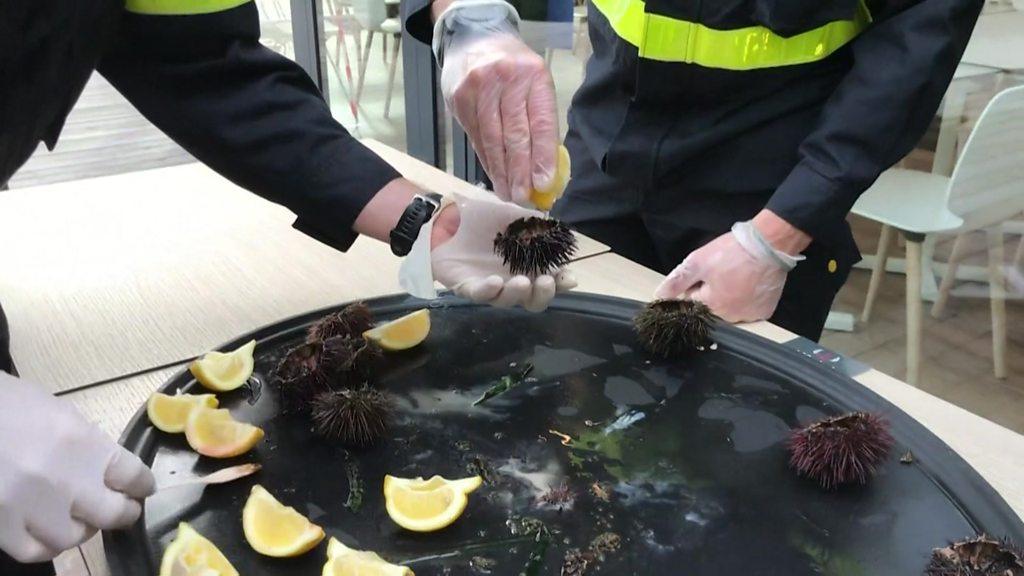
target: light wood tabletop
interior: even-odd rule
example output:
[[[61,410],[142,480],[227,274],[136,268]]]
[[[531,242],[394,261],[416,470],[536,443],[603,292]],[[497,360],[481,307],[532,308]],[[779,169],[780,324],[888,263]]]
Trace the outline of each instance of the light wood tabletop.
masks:
[[[0,277],[0,296],[11,319],[15,359],[27,378],[65,390],[92,381],[141,370],[149,372],[63,395],[112,436],[117,436],[152,391],[183,365],[156,368],[183,360],[258,327],[295,314],[330,305],[398,291],[396,260],[383,244],[362,240],[344,255],[292,231],[290,213],[229,185],[202,167],[193,165],[0,194],[0,262],[19,275]],[[1018,480],[1024,465],[1024,437],[874,370],[857,376],[858,382],[882,395],[926,426],[980,472],[1020,515],[1024,516],[1024,485]],[[663,277],[584,240],[584,250],[591,256],[572,265],[581,290],[646,301]],[[436,190],[452,191],[470,186],[377,143],[370,146],[415,181]],[[109,575],[99,539],[59,557],[60,575]],[[777,342],[792,340],[795,335],[762,321],[742,328]]]
[[[1015,10],[980,15],[961,62],[995,68],[1010,72],[1024,72],[1024,12]]]

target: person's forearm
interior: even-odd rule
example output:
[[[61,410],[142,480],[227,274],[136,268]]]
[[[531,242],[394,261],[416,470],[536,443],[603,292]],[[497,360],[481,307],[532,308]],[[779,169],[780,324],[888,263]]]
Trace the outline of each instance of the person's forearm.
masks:
[[[753,225],[761,234],[775,249],[790,255],[798,255],[809,246],[812,240],[811,236],[791,224],[770,210],[764,209],[752,219]]]
[[[417,194],[421,194],[422,190],[404,178],[398,178],[390,182],[375,195],[362,210],[353,225],[353,231],[359,234],[368,236],[384,242],[389,242],[390,231],[395,228],[402,214]],[[449,205],[438,214],[433,225],[431,243],[432,247],[436,247],[451,238],[457,230],[460,220],[458,211],[453,205]]]

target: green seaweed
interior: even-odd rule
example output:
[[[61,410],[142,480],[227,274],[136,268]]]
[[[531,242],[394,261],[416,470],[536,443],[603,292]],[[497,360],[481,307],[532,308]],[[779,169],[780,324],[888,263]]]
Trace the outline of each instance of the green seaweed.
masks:
[[[519,576],[538,576],[543,568],[546,555],[552,539],[550,533],[546,527],[542,524],[536,532],[534,539],[535,545],[531,551],[522,571]]]
[[[497,396],[505,393],[517,387],[523,383],[535,367],[531,364],[527,364],[525,368],[520,372],[504,376],[495,384],[486,390],[480,398],[473,402],[473,406],[477,406]]]
[[[345,507],[354,512],[358,512],[362,504],[363,498],[363,489],[362,482],[360,477],[358,463],[354,461],[349,461],[346,466],[346,472],[349,484],[349,492]]]
[[[791,534],[790,543],[798,550],[807,556],[813,569],[823,576],[865,576],[867,573],[865,569],[858,561],[842,555],[819,544],[800,534]]]

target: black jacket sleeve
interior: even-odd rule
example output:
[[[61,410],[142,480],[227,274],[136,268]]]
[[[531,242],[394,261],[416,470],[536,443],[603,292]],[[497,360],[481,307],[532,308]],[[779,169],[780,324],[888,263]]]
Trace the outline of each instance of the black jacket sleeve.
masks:
[[[116,42],[101,60],[98,70],[146,117],[199,160],[246,189],[290,209],[298,216],[294,227],[331,246],[345,251],[357,237],[351,227],[364,206],[385,184],[400,176],[393,168],[361,144],[334,120],[316,85],[297,64],[259,44],[259,16],[253,2],[223,12],[188,16],[155,16],[126,14]]]
[[[430,46],[432,41],[433,25],[431,14],[432,0],[403,0],[401,4],[402,16],[404,20],[404,29],[407,30],[412,37]]]
[[[929,125],[963,53],[984,0],[920,0],[908,6],[906,0],[875,14],[874,23],[851,44],[854,65],[825,105],[817,127],[802,144],[799,150],[800,161],[770,199],[767,207],[813,237],[826,237],[845,217],[859,196],[871,185],[881,172],[894,164],[912,149]]]

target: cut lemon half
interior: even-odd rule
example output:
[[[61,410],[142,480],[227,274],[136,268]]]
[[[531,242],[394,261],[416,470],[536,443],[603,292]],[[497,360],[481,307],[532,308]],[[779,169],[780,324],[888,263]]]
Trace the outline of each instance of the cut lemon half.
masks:
[[[567,148],[563,145],[559,145],[557,152],[557,161],[556,172],[550,183],[546,188],[540,189],[532,189],[530,195],[530,200],[540,211],[549,211],[557,200],[562,196],[570,178],[571,168],[570,157]]]
[[[327,561],[323,569],[322,576],[415,576],[413,571],[407,567],[389,563],[374,552],[355,550],[346,546],[335,538],[331,538],[328,545]]]
[[[439,530],[450,525],[463,514],[468,503],[468,494],[476,490],[482,483],[482,479],[478,476],[456,480],[448,480],[439,476],[435,476],[426,481],[420,478],[409,479],[386,476],[384,482],[384,492],[387,513],[394,522],[407,530],[419,532],[429,532]]]
[[[264,432],[261,428],[234,420],[227,409],[216,409],[199,406],[192,410],[186,423],[185,432],[188,443],[199,454],[215,458],[228,458],[238,456],[247,452],[264,437]]]
[[[227,353],[212,351],[191,363],[189,369],[193,375],[204,387],[217,392],[225,392],[235,390],[244,384],[252,375],[254,367],[253,355],[256,343],[254,339],[233,351]]]
[[[157,392],[152,395],[147,402],[147,414],[152,424],[161,431],[172,433],[179,433],[184,431],[188,417],[192,410],[199,406],[215,409],[218,405],[218,399],[212,394],[204,394],[200,395],[186,394],[169,395]]]
[[[184,522],[179,524],[178,530],[174,540],[164,552],[160,567],[159,576],[240,576],[237,571],[224,556],[218,548]]]
[[[364,337],[377,343],[384,349],[390,351],[398,351],[412,348],[422,343],[428,335],[431,327],[429,309],[422,309],[364,332]]]
[[[252,548],[260,554],[273,557],[291,557],[303,554],[317,546],[325,536],[323,529],[291,507],[287,507],[276,499],[260,485],[254,485],[243,510],[242,521],[245,538]]]

